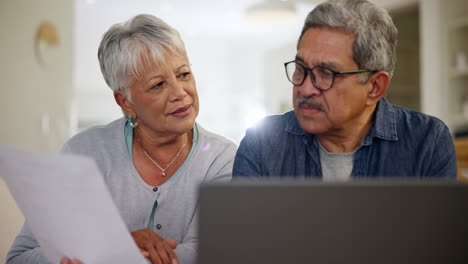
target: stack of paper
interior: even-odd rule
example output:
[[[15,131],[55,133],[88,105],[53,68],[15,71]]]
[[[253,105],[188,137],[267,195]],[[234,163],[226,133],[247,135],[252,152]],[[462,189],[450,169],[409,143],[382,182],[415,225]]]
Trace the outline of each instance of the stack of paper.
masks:
[[[109,264],[148,263],[139,251],[128,231],[113,201],[102,177],[94,161],[85,157],[60,154],[37,154],[20,151],[11,147],[0,145],[0,175],[5,181],[40,245],[43,252],[48,259],[57,264],[63,256],[79,259],[85,263],[95,264],[104,263]]]

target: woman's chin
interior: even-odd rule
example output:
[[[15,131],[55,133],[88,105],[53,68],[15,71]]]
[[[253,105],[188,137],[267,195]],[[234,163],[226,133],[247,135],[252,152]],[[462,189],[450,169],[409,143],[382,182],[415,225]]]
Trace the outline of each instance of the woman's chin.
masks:
[[[172,130],[176,133],[179,134],[183,134],[188,132],[192,129],[193,129],[195,123],[195,119],[193,118],[191,118],[186,120],[180,121],[175,124],[174,125]]]

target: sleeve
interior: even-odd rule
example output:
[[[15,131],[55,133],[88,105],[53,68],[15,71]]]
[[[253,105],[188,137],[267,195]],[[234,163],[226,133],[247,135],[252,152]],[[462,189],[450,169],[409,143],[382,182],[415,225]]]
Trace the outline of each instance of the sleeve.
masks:
[[[251,128],[247,130],[245,137],[242,140],[236,154],[233,167],[233,179],[251,177],[262,176],[261,155],[257,142],[255,130]]]
[[[197,255],[198,245],[198,206],[191,221],[191,222],[185,235],[182,243],[178,245],[174,251],[178,258],[180,264],[193,264],[197,263],[198,253]]]
[[[208,179],[208,182],[212,183],[213,182],[230,182],[232,178],[232,174],[234,159],[236,152],[237,146],[233,143],[229,143],[215,159],[212,166],[211,165],[210,171],[213,171],[213,176]]]
[[[69,141],[65,142],[60,150],[60,153],[73,153],[72,149],[69,142],[67,142]]]
[[[205,176],[201,183],[227,182],[230,182],[232,178],[232,173],[233,163],[237,147],[237,145],[230,141],[221,143],[222,147],[218,148],[209,155],[204,157],[205,160],[212,160],[204,165],[209,168],[204,172]],[[214,144],[220,144],[218,141]],[[215,142],[210,142],[213,144]]]
[[[233,143],[229,141],[218,153],[215,157],[208,171],[208,177],[206,178],[206,182],[229,182],[232,177],[233,162],[237,146]],[[198,205],[197,207],[182,242],[176,247],[175,252],[179,259],[180,264],[195,264],[197,260],[198,254]]]
[[[437,177],[451,179],[455,179],[457,174],[457,162],[453,139],[446,125],[442,123],[438,130],[435,138],[434,147],[434,151],[428,172],[425,174],[429,177]]]
[[[20,232],[13,243],[12,247],[7,254],[6,263],[7,264],[53,264],[48,261],[42,253],[40,249],[39,244],[35,238],[32,232],[26,222],[22,228]]]

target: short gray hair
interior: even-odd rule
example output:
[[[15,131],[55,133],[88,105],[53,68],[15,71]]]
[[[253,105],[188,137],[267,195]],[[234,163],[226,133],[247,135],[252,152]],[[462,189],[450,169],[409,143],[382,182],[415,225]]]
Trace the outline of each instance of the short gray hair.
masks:
[[[298,46],[304,34],[308,29],[321,27],[336,28],[352,34],[356,38],[353,47],[353,58],[360,69],[368,69],[378,71],[385,71],[392,77],[395,68],[397,39],[398,32],[387,10],[381,8],[366,0],[329,0],[319,5],[308,14],[298,42]]]
[[[184,44],[178,32],[162,20],[154,16],[146,14],[140,14],[123,23],[114,24],[103,36],[98,51],[98,58],[103,76],[108,86],[114,91],[121,91],[127,98],[131,100],[130,90],[129,87],[132,81],[141,77],[143,73],[144,69],[142,68],[143,62],[154,62],[157,64],[163,63],[166,52],[172,52],[186,56],[186,52]]]

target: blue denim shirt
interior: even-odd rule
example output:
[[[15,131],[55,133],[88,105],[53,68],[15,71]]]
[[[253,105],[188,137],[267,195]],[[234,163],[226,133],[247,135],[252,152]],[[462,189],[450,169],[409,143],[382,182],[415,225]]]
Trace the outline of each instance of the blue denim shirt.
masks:
[[[403,177],[434,177],[455,178],[457,171],[455,151],[452,138],[446,125],[439,119],[418,112],[393,105],[384,98],[378,103],[373,119],[372,127],[355,153],[352,177]],[[248,129],[237,151],[233,171],[233,177],[265,176],[293,176],[297,178],[310,177],[321,177],[322,173],[321,169],[318,145],[315,136],[302,130],[293,111],[284,114],[266,117],[257,126]]]

